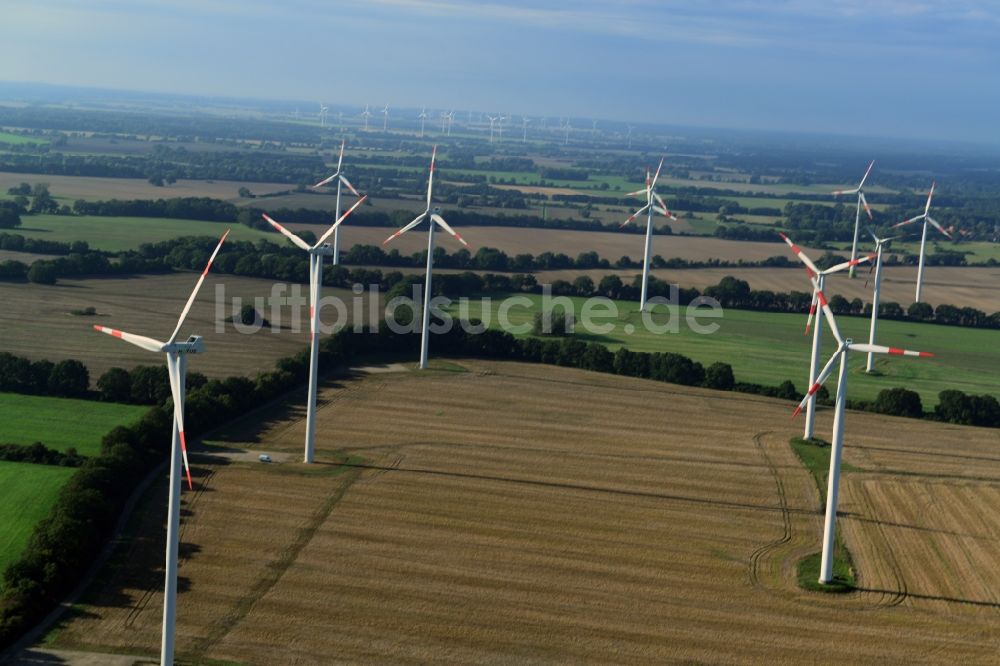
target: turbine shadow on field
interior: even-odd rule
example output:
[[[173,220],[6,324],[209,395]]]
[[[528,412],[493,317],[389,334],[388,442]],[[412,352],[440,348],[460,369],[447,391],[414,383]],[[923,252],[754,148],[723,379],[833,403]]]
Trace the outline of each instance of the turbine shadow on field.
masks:
[[[901,596],[924,601],[940,601],[950,603],[955,603],[975,606],[979,607],[992,608],[1000,610],[1000,603],[992,601],[985,601],[952,597],[914,593],[909,591],[901,593],[898,591],[893,591],[873,588],[857,587],[857,591],[888,595],[891,596],[902,594]]]

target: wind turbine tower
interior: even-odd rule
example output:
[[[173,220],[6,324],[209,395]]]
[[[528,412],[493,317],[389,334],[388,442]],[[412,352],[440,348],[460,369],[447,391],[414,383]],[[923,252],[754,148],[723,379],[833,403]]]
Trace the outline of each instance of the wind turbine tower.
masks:
[[[229,229],[223,235],[209,259],[184,307],[173,332],[166,343],[150,338],[94,324],[95,330],[123,340],[148,351],[165,353],[173,406],[173,419],[168,501],[164,603],[161,638],[161,665],[174,664],[178,561],[180,519],[181,464],[186,475],[189,489],[193,489],[188,459],[184,423],[184,405],[186,385],[186,358],[188,354],[202,353],[204,349],[203,339],[199,336],[192,336],[183,342],[178,342],[177,337],[215,258],[229,234]]]
[[[421,351],[419,368],[426,369],[428,360],[430,306],[432,283],[434,240],[435,225],[439,226],[468,248],[468,243],[457,233],[447,223],[440,215],[440,207],[431,208],[433,179],[435,167],[436,145],[432,152],[426,200],[427,204],[425,211],[384,241],[385,245],[418,225],[425,219],[429,217],[427,256],[425,283],[423,298]]]
[[[357,202],[324,233],[314,245],[310,245],[264,213],[263,218],[273,227],[288,238],[297,246],[309,254],[310,302],[310,369],[307,402],[307,412],[305,442],[304,463],[311,464],[314,458],[314,450],[316,421],[315,417],[318,376],[319,305],[322,280],[322,269],[323,257],[332,255],[332,249],[324,242],[354,210],[363,203],[366,197],[362,196]]]

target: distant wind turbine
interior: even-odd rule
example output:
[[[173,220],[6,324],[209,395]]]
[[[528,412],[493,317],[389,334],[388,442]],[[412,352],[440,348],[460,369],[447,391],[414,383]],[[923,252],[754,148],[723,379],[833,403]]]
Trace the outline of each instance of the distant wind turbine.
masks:
[[[857,259],[857,251],[860,223],[860,214],[863,207],[871,221],[873,219],[871,210],[866,200],[863,189],[865,183],[876,161],[872,160],[859,184],[856,188],[848,190],[839,190],[832,193],[835,197],[842,194],[857,194],[857,204],[856,217],[852,245],[851,260]],[[851,278],[855,278],[855,267],[852,266],[849,272]]]
[[[928,228],[928,222],[932,225],[947,237],[952,238],[951,234],[947,231],[937,222],[929,216],[929,212],[936,183],[932,183],[925,206],[924,213],[894,225],[892,228],[898,228],[920,220],[924,221],[922,229],[920,252],[915,297],[915,302],[921,302],[922,281],[926,254],[925,250]]]
[[[424,107],[418,117],[420,121],[420,132],[419,136],[422,138],[424,135],[425,122],[427,117],[428,117],[426,111],[426,107]]]
[[[874,345],[876,341],[876,331],[879,311],[881,278],[882,270],[882,261],[884,245],[895,237],[879,238],[869,228],[869,233],[875,241],[876,245],[876,258],[873,266],[874,274],[874,283],[871,320],[870,327],[869,344]],[[867,357],[866,372],[871,373],[874,369],[874,356],[873,352],[869,352]]]
[[[640,304],[640,311],[646,310],[648,280],[652,251],[652,239],[653,217],[654,212],[658,213],[675,221],[678,219],[668,210],[664,201],[654,190],[665,159],[661,158],[659,165],[654,176],[651,178],[648,168],[646,174],[646,186],[642,189],[627,194],[626,196],[646,195],[647,203],[628,217],[621,227],[627,225],[643,212],[647,212],[647,219]]]
[[[362,116],[364,124],[364,130],[367,131],[369,127],[369,119],[372,114],[369,109],[369,105],[366,104],[364,111],[360,115]]]
[[[388,120],[389,116],[389,108],[386,103],[382,111],[384,121],[383,124],[383,132],[387,131]]]
[[[342,167],[346,142],[346,138],[342,143],[335,172],[326,178],[312,186],[313,190],[326,185],[335,179],[337,183],[336,206],[335,219],[339,219],[341,215],[341,186],[346,185],[351,192],[358,198],[362,196],[343,174]],[[335,225],[332,250],[332,265],[339,265],[339,226]]]

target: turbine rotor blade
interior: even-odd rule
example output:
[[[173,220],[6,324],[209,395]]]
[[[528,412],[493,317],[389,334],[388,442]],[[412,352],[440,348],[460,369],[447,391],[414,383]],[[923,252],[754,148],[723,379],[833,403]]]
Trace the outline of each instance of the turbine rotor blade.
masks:
[[[952,235],[947,231],[937,222],[928,215],[925,219],[930,223],[942,233],[948,237],[948,238],[952,238]]]
[[[301,249],[308,251],[311,249],[311,246],[298,236],[281,225],[266,214],[266,213],[261,215],[271,226],[288,238],[297,246]]]
[[[804,335],[808,335],[810,331],[811,326],[816,313],[817,305],[817,301],[816,290],[814,286],[813,293],[806,325]]]
[[[926,352],[916,351],[879,345],[875,345],[864,343],[852,343],[847,346],[852,351],[876,353],[892,355],[908,356],[925,358],[934,357],[934,353]]]
[[[870,220],[873,220],[873,215],[870,207],[865,197],[864,193],[859,191],[859,196],[862,204]]]
[[[620,227],[621,228],[625,226],[631,222],[639,215],[645,211],[649,208],[648,202],[646,205],[636,211],[626,219],[626,221],[621,224]]]
[[[320,247],[325,241],[351,213],[363,203],[367,197],[367,195],[363,196],[349,209],[321,236],[313,247],[314,248]]]
[[[186,440],[184,432],[184,416],[180,398],[182,388],[180,385],[181,380],[179,372],[178,361],[174,355],[167,353],[168,374],[174,408],[174,418],[178,431],[181,449],[183,464],[189,488],[193,490],[193,486],[187,454]],[[172,478],[170,482],[175,482]]]
[[[468,243],[456,232],[454,230],[439,214],[431,214],[431,220],[439,225],[447,232],[456,238],[459,242],[468,247]]]
[[[809,388],[805,396],[794,411],[792,417],[797,416],[805,407],[811,396],[813,396],[825,382],[829,378],[836,360],[841,352],[841,350],[837,350],[831,357],[821,371],[813,385]]]
[[[846,261],[824,270],[821,274],[826,275],[838,272],[845,269],[873,259],[876,255],[867,255],[857,259]]]
[[[839,344],[843,345],[843,339],[841,336],[833,314],[824,293],[820,288],[817,280],[813,278],[814,286],[816,290],[819,307],[821,308],[833,335]]]
[[[341,175],[340,174],[339,178],[342,183],[348,187],[348,188],[355,196],[360,197],[362,196],[358,191],[349,181],[345,176]]]
[[[179,318],[176,327],[168,341],[168,345],[174,342],[187,316],[211,266],[229,234],[232,229],[227,229],[221,238],[210,257],[204,269],[198,279],[194,288],[189,297]]]
[[[338,175],[341,170],[344,154],[346,143],[346,139],[342,139],[342,144],[340,148],[336,171]]]
[[[100,332],[116,337],[148,351],[161,352],[165,346],[165,343],[156,340],[148,337],[128,333],[120,330],[98,325],[93,325],[94,330]]]
[[[323,186],[327,184],[336,178],[337,178],[338,174],[336,173],[332,175],[311,186],[311,188],[315,189]]]
[[[916,216],[909,219],[893,225],[889,228],[898,228],[912,223],[920,220],[924,218],[925,214],[920,215]]]
[[[664,160],[664,158],[661,159],[649,187],[650,190],[655,187],[657,181],[660,175]]]
[[[436,144],[432,151],[432,156],[430,166],[427,195],[427,206],[429,211],[431,205],[433,177],[435,169],[436,153]]]
[[[416,226],[428,216],[428,212],[426,211],[402,228],[393,234],[383,242],[383,246],[387,244],[411,229]]]
[[[818,275],[822,273],[811,260],[799,247],[792,242],[790,238],[783,233],[779,232],[779,236],[787,243],[803,264],[811,271],[811,275]]]
[[[924,215],[926,216],[929,212],[930,207],[936,184],[936,182],[932,182],[931,188],[928,194],[927,203],[926,201]]]
[[[875,161],[876,160],[872,160],[869,165],[857,189],[860,191],[864,185],[874,165]]]

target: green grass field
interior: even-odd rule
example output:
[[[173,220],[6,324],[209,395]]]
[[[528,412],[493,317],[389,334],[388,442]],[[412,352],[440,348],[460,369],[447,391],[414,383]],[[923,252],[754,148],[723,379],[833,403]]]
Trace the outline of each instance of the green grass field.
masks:
[[[716,361],[730,363],[738,380],[773,386],[790,379],[800,392],[806,389],[811,338],[803,335],[806,315],[726,310],[720,319],[701,318],[702,325],[717,323],[720,328],[713,334],[696,334],[685,322],[684,308],[680,308],[678,332],[656,333],[643,325],[637,302],[616,300],[617,315],[593,319],[595,324],[611,324],[609,332],[588,333],[579,326],[584,298],[572,298],[577,314],[577,337],[582,340],[602,342],[613,350],[623,347],[636,351],[681,353],[706,365]],[[1000,364],[1000,335],[997,331],[891,321],[880,321],[877,343],[936,353],[936,358],[924,359],[876,356],[876,369],[883,374],[871,376],[864,372],[866,355],[851,354],[849,399],[873,400],[881,389],[902,386],[920,393],[925,409],[936,405],[939,391],[954,388],[968,393],[1000,395],[1000,379],[995,370]],[[837,321],[843,335],[859,341],[868,341],[868,318],[840,316]],[[541,306],[542,296],[529,294],[530,307],[517,306],[510,309],[508,318],[513,325],[528,325]],[[664,325],[670,320],[666,307],[660,306],[649,319],[656,325]],[[501,298],[493,297],[489,309],[489,324],[496,328]],[[469,302],[468,316],[485,320],[479,300]],[[831,337],[826,328],[821,363],[825,363],[832,352]],[[459,307],[453,306],[450,312],[456,316]]]
[[[265,238],[278,242],[280,235],[251,229],[243,225],[204,221],[154,218],[82,216],[33,215],[22,218],[22,226],[15,231],[26,237],[62,242],[87,241],[92,248],[110,251],[119,251],[136,248],[142,243],[163,241],[185,236],[221,236],[227,227],[232,229],[230,240],[247,240],[254,241]]]
[[[74,446],[81,455],[91,456],[99,454],[101,438],[114,427],[135,422],[147,411],[149,407],[62,398],[34,396],[11,393],[0,393],[0,443],[30,444],[39,441],[51,448],[63,451]]]
[[[63,485],[77,470],[72,468],[0,461],[0,496],[3,500],[0,504],[0,574],[19,556],[29,539],[36,524],[48,515]],[[0,576],[0,587],[4,584]]]
[[[22,145],[31,144],[36,145],[50,143],[47,140],[38,138],[0,131],[0,143],[3,143],[15,145]]]

